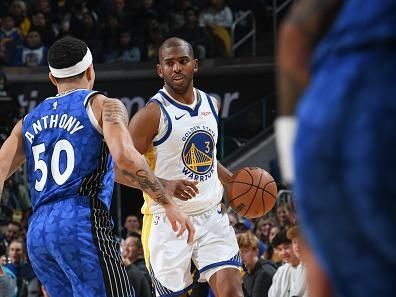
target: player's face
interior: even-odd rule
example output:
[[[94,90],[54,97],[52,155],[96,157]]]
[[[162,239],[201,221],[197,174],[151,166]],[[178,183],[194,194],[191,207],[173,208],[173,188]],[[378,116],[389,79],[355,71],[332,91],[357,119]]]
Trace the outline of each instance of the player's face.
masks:
[[[192,87],[193,75],[197,71],[198,67],[197,60],[193,58],[188,47],[189,46],[177,46],[163,49],[160,54],[160,62],[157,66],[158,75],[164,79],[166,85],[179,94],[185,94],[190,87]]]

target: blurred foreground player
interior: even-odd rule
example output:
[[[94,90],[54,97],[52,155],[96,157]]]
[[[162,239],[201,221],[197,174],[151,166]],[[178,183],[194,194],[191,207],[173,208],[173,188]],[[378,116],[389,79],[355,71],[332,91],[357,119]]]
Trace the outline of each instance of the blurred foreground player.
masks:
[[[287,152],[287,142],[292,143],[294,125],[292,116],[296,111],[298,127],[294,145],[295,187],[299,215],[307,241],[332,288],[334,296],[356,297],[377,296],[386,297],[395,295],[396,255],[394,248],[396,244],[396,186],[396,155],[394,151],[396,144],[396,94],[395,89],[396,67],[396,0],[372,1],[346,0],[302,0],[297,2],[281,28],[278,56],[278,88],[280,100],[280,117],[277,121],[276,126],[284,176],[290,183],[293,179],[292,161]],[[319,297],[330,293],[323,288],[320,292],[310,292],[311,296]],[[296,104],[301,96],[301,101],[297,109]]]
[[[30,219],[27,240],[28,252],[34,271],[47,290],[50,296],[65,297],[75,296],[106,297],[134,296],[133,290],[130,286],[120,255],[118,242],[112,232],[113,226],[109,211],[111,201],[114,179],[128,179],[131,184],[136,184],[166,209],[167,216],[173,226],[179,225],[179,237],[187,227],[191,240],[194,235],[194,231],[187,217],[180,212],[159,183],[140,154],[135,150],[127,129],[127,113],[125,107],[119,100],[108,98],[92,89],[95,77],[90,50],[83,41],[73,38],[64,38],[54,43],[49,51],[48,58],[50,69],[49,79],[57,88],[58,92],[56,96],[47,98],[14,127],[13,131],[0,150],[0,195],[5,181],[26,159],[33,210],[33,214]],[[118,168],[114,177],[114,166]]]

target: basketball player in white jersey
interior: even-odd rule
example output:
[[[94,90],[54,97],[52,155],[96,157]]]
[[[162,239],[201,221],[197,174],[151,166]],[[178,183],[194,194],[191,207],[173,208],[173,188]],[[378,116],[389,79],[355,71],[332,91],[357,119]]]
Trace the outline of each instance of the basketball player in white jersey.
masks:
[[[134,144],[139,152],[145,155],[155,174],[161,178],[194,180],[198,181],[198,192],[193,199],[174,199],[176,204],[189,216],[196,230],[192,246],[187,244],[185,238],[177,238],[172,231],[171,225],[166,221],[163,207],[145,194],[145,203],[141,210],[144,215],[142,238],[147,265],[155,287],[156,296],[185,296],[193,281],[190,272],[191,259],[199,271],[199,280],[208,282],[217,297],[243,297],[239,268],[241,264],[238,245],[233,228],[230,226],[227,215],[222,213],[220,204],[223,194],[223,184],[230,180],[232,174],[216,161],[216,146],[218,135],[217,123],[219,107],[216,100],[193,86],[193,77],[199,68],[190,44],[182,39],[171,38],[164,41],[159,50],[159,63],[157,67],[158,75],[164,79],[164,86],[131,120],[129,128]],[[194,188],[183,189],[194,194]]]

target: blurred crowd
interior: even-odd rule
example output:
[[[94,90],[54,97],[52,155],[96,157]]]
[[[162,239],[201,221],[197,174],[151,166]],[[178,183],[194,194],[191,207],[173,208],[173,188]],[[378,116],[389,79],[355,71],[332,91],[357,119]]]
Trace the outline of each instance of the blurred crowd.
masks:
[[[227,1],[221,0],[101,0],[95,1],[85,0],[81,1],[73,0],[1,0],[0,5],[0,65],[15,66],[31,66],[46,65],[47,50],[56,39],[69,35],[79,38],[85,41],[91,49],[96,63],[120,63],[156,60],[159,46],[163,40],[171,36],[181,37],[191,43],[198,58],[203,59],[208,57],[231,56],[231,27],[235,19],[244,11],[250,10],[255,12],[257,20],[263,21],[263,16],[268,7],[269,0],[231,0]],[[247,22],[241,22],[242,30],[237,31],[241,37],[244,33],[243,26],[248,26]]]

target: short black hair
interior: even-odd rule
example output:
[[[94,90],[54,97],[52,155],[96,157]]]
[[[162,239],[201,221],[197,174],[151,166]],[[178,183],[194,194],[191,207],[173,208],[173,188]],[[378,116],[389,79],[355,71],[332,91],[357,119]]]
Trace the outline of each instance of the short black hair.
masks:
[[[287,238],[286,231],[287,230],[282,230],[273,238],[272,242],[272,246],[275,248],[282,244],[290,244],[291,242],[291,240]]]
[[[173,47],[182,46],[187,46],[189,50],[189,54],[193,59],[194,57],[194,52],[192,47],[190,43],[185,40],[181,38],[175,37],[170,37],[163,42],[159,48],[158,52],[159,54],[159,60],[161,63],[161,54],[164,49]]]
[[[48,62],[51,67],[57,69],[61,69],[70,67],[76,64],[82,60],[87,52],[88,48],[87,44],[83,41],[73,37],[68,36],[63,38],[56,41],[50,48],[48,52]]]

